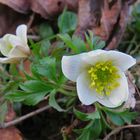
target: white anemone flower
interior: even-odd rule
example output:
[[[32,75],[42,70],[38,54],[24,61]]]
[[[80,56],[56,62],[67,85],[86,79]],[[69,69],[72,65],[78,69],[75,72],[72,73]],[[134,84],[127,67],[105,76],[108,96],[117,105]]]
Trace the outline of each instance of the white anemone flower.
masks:
[[[16,62],[21,59],[24,58],[28,57],[30,53],[30,50],[27,43],[27,26],[25,25],[21,25],[17,27],[16,31],[16,35],[8,34],[4,35],[1,39],[0,37],[0,50],[3,56],[6,56],[4,57],[0,58],[0,63],[12,63]]]
[[[62,61],[62,70],[64,74],[68,79],[77,83],[77,93],[80,101],[85,105],[89,105],[93,103],[98,102],[103,105],[107,107],[114,108],[119,106],[124,102],[128,100],[129,95],[128,84],[127,79],[124,72],[136,63],[135,59],[129,55],[116,51],[95,50],[90,52],[78,54],[78,55],[67,56],[63,56]]]

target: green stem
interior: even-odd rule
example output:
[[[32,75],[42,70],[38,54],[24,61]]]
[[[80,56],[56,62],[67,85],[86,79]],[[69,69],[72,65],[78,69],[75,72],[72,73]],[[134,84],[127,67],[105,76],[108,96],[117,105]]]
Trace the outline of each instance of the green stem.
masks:
[[[99,103],[95,103],[95,106],[98,111],[99,111],[101,118],[105,124],[109,129],[113,129],[109,126],[111,125],[108,125],[108,124],[105,117],[102,112],[103,109],[104,111],[104,109]]]
[[[64,133],[62,134],[63,140],[68,140],[66,134]]]
[[[72,86],[66,85],[62,85],[62,89],[63,88],[67,90],[77,91],[76,90],[76,88]]]
[[[69,92],[63,89],[58,89],[58,93],[59,92],[67,96],[71,96],[75,97],[76,95],[71,92]]]

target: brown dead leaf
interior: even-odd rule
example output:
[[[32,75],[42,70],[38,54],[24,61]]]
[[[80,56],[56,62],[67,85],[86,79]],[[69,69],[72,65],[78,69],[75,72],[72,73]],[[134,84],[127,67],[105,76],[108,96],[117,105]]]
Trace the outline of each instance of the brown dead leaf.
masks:
[[[19,130],[14,127],[8,127],[10,128],[0,129],[0,140],[23,140],[23,139]]]
[[[16,116],[16,114],[13,108],[13,105],[10,103],[8,103],[8,110],[5,118],[5,122],[8,122],[13,120]]]
[[[29,17],[18,13],[14,11],[6,6],[2,5],[0,5],[0,36],[1,36],[7,33],[15,33],[16,27],[20,24],[27,23],[29,18]]]
[[[78,9],[78,26],[76,32],[76,34],[81,36],[83,38],[84,34],[88,29],[92,30],[95,35],[99,36],[104,40],[107,42],[107,49],[115,49],[120,41],[125,30],[126,25],[129,11],[130,4],[132,4],[137,0],[124,0],[126,1],[120,0],[90,0],[0,0],[0,3],[4,4],[10,7],[19,12],[25,13],[31,10],[41,15],[43,18],[48,19],[53,19],[53,17],[57,15],[63,11],[64,7],[66,7],[70,10],[75,11]],[[7,22],[5,27],[13,27],[9,25],[7,26]],[[4,21],[9,18],[5,18],[3,21]],[[4,23],[2,22],[4,26],[5,22]],[[0,20],[1,22],[3,18]],[[20,17],[19,15],[18,18]],[[15,21],[14,19],[13,22]]]
[[[1,3],[10,7],[14,9],[15,11],[23,13],[27,13],[29,10],[30,4],[30,0],[0,0],[0,4]]]

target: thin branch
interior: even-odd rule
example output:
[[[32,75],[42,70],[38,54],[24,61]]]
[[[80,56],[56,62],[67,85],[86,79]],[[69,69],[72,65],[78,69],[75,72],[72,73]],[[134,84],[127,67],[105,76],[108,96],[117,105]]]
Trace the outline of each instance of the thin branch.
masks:
[[[140,127],[140,124],[136,124],[138,125],[128,125],[120,127],[117,128],[113,130],[107,135],[105,137],[103,140],[109,140],[109,139],[111,136],[116,134],[123,129],[130,128],[135,128]]]
[[[24,120],[25,120],[38,114],[42,112],[51,108],[52,107],[48,105],[46,106],[45,106],[36,110],[31,112],[16,119],[12,121],[1,124],[0,123],[0,128],[6,128],[17,124],[23,121]],[[60,102],[63,100],[61,99],[59,100],[57,101]]]

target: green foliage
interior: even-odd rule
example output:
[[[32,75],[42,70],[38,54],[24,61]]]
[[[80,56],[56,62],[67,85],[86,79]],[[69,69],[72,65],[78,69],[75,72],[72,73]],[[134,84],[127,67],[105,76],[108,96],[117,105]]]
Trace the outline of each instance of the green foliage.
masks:
[[[90,31],[89,30],[88,34],[85,34],[86,40],[86,42],[83,41],[85,40],[80,39],[82,38],[75,35],[72,36],[72,37],[68,34],[64,33],[66,34],[58,34],[58,37],[65,43],[67,47],[71,49],[72,53],[77,54],[84,52],[95,50],[104,48],[105,46],[105,42],[103,41],[98,37],[93,35],[94,34]]]
[[[129,125],[132,121],[133,120],[138,116],[138,113],[136,112],[131,112],[128,110],[127,110],[120,112],[112,110],[110,110],[106,108],[104,111],[106,113],[107,117],[109,117],[112,122],[116,125],[120,126],[126,124],[124,123],[129,123]]]
[[[2,102],[4,103],[0,104],[0,123],[3,123],[5,119],[6,114],[8,109],[7,106],[7,102]]]
[[[102,131],[102,126],[100,120],[101,119],[95,119],[95,120],[90,122],[82,131],[81,135],[76,139],[78,140],[96,140],[98,138]]]
[[[105,41],[103,41],[99,38],[101,37],[94,36],[93,33],[94,32],[88,31],[89,32],[85,34],[86,40],[87,43],[91,51],[92,50],[103,49],[105,46]]]
[[[55,97],[57,93],[54,89],[50,94],[49,97],[49,105],[56,109],[57,111],[61,112],[66,111],[60,107],[57,102],[55,98]]]
[[[91,113],[84,113],[79,111],[75,109],[74,108],[74,112],[76,116],[76,117],[83,121],[87,121],[91,120],[100,119],[100,115],[98,111],[96,110],[95,112]]]
[[[56,81],[57,78],[56,73],[56,62],[55,58],[47,57],[44,58],[39,60],[37,64],[35,64],[32,66],[34,71],[34,73],[36,73],[42,76],[44,76],[50,80],[52,80]]]
[[[71,32],[75,30],[77,25],[77,15],[75,13],[64,10],[62,14],[59,16],[58,21],[58,25],[60,33],[66,33]]]
[[[42,23],[39,27],[39,34],[41,38],[48,38],[54,35],[54,33],[51,27],[48,23]]]
[[[7,94],[6,97],[8,99],[15,102],[23,102],[28,105],[35,105],[41,101],[41,99],[42,101],[45,95],[46,95],[53,89],[51,85],[47,84],[46,84],[43,82],[36,80],[31,80],[29,81],[28,81],[20,85],[20,88],[24,91],[20,91],[20,90],[15,92],[11,94]]]

